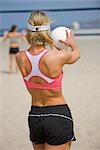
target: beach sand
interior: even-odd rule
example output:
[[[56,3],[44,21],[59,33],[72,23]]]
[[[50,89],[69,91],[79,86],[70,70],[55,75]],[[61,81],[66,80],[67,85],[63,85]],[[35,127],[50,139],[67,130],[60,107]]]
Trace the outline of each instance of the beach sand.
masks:
[[[79,61],[72,65],[66,65],[64,68],[63,89],[63,93],[65,97],[66,101],[71,109],[74,121],[75,134],[77,141],[72,143],[72,150],[100,150],[100,36],[96,37],[95,36],[91,37],[87,36],[88,37],[76,37],[76,40],[81,50],[81,57]],[[25,87],[22,77],[20,73],[16,73],[10,74],[8,72],[8,52],[9,42],[2,42],[2,38],[0,38],[0,95],[0,150],[33,150],[30,140],[29,142],[29,133],[27,119],[31,104],[31,98]],[[27,48],[26,42],[20,41],[22,51]]]

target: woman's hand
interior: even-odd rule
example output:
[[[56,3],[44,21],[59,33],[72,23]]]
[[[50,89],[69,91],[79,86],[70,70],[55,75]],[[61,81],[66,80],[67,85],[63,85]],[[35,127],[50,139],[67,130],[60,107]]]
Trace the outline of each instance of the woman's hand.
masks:
[[[70,30],[70,34],[69,36],[67,30],[66,33],[66,41],[62,41],[62,40],[59,41],[70,47],[73,47],[75,45],[74,36],[73,32],[71,31]]]

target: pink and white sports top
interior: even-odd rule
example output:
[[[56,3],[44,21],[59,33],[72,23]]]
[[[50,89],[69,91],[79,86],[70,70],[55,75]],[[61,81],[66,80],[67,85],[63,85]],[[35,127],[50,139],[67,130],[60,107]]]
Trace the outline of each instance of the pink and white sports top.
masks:
[[[62,79],[63,75],[63,73],[61,73],[59,77],[55,78],[52,78],[48,77],[41,72],[39,68],[39,66],[41,59],[48,51],[46,48],[45,50],[44,50],[38,54],[32,55],[34,54],[32,54],[26,50],[25,53],[27,57],[28,58],[31,65],[31,70],[29,74],[27,76],[23,77],[26,85],[26,87],[31,88],[46,89],[54,89],[61,88]],[[39,77],[46,81],[46,83],[34,83],[29,80],[33,77]]]

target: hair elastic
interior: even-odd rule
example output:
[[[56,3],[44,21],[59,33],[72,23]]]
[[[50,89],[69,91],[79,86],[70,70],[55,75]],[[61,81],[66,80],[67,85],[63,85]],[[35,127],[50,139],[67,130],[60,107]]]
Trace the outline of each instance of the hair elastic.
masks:
[[[38,26],[33,26],[29,23],[28,22],[28,27],[27,28],[32,31],[34,32],[41,31],[49,30],[50,28],[50,24]]]

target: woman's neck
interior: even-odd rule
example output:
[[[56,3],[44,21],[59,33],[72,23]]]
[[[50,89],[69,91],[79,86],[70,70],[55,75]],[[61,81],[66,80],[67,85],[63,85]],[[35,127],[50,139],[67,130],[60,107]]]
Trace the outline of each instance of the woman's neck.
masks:
[[[37,53],[46,48],[44,47],[46,46],[40,45],[31,45],[31,46],[28,50],[31,52]]]

